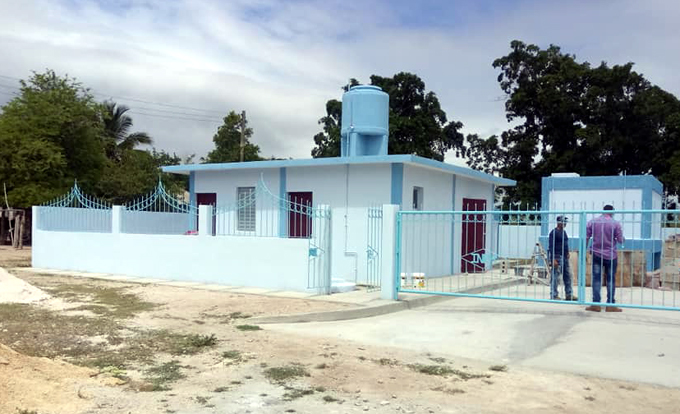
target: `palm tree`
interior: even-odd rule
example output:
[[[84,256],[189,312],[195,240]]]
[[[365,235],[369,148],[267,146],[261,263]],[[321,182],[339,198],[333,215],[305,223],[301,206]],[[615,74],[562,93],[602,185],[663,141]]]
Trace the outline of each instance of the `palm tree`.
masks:
[[[105,112],[104,120],[105,132],[110,140],[110,144],[107,148],[107,156],[119,159],[122,152],[133,149],[139,145],[151,145],[153,142],[152,138],[145,132],[140,132],[128,133],[133,125],[132,118],[125,113],[131,109],[124,105],[117,104],[112,101],[104,101]]]

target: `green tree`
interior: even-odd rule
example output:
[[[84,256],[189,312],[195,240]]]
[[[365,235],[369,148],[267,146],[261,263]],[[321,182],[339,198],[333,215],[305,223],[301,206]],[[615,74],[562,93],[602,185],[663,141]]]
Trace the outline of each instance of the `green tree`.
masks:
[[[240,157],[242,116],[234,111],[230,111],[228,115],[224,118],[224,124],[218,128],[217,132],[212,139],[216,148],[209,152],[206,157],[201,160],[207,163],[219,163],[240,162]],[[252,128],[247,127],[247,121],[246,119],[244,133],[244,161],[256,161],[261,160],[259,146],[251,143],[250,140],[253,134]]]
[[[501,134],[500,140],[495,136],[485,140],[475,136],[468,136],[468,165],[474,168],[495,172],[518,181],[517,187],[508,189],[509,201],[535,202],[540,200],[540,178],[555,172],[576,172],[583,175],[653,174],[660,178],[667,189],[674,193],[678,190],[680,151],[680,105],[677,98],[655,86],[633,70],[633,63],[609,66],[605,62],[594,68],[587,62],[577,62],[575,56],[563,53],[559,47],[552,45],[546,49],[513,40],[510,53],[494,61],[493,66],[500,70],[498,81],[506,97],[506,118],[517,125]]]
[[[85,88],[73,78],[57,76],[51,69],[43,73],[36,73],[27,81],[21,81],[20,95],[4,106],[0,115],[0,182],[7,185],[9,203],[13,206],[26,208],[46,201],[66,191],[77,178],[84,189],[91,189],[101,176],[106,162],[102,141],[104,135],[102,123],[102,108]]]
[[[459,132],[463,124],[456,121],[448,121],[447,116],[434,92],[426,91],[425,84],[419,76],[409,73],[401,72],[392,77],[370,76],[371,84],[381,87],[390,96],[389,154],[414,154],[442,161],[447,151],[454,150],[459,156],[465,153],[465,140],[463,134]],[[340,137],[341,101],[329,100],[326,106],[327,115],[318,121],[323,126],[323,131],[314,137],[316,146],[312,151],[312,157],[330,157],[340,155]],[[359,83],[353,79],[349,85],[353,86]]]
[[[130,133],[133,123],[132,118],[126,114],[130,110],[127,106],[118,104],[112,101],[107,101],[103,104],[105,109],[104,126],[108,140],[106,144],[106,151],[109,158],[120,160],[124,151],[130,150],[134,149],[140,145],[151,145],[153,142],[152,138],[145,132],[138,132]]]

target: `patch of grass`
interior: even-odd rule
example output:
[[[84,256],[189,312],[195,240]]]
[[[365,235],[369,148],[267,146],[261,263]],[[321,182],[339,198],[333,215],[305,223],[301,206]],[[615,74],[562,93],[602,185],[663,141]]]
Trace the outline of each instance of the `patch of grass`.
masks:
[[[432,388],[433,391],[437,391],[442,392],[449,395],[452,395],[465,393],[465,391],[461,389],[455,388],[448,388],[443,386],[439,386],[439,387]]]
[[[251,315],[247,314],[245,314],[239,311],[240,312],[233,312],[229,314],[229,318],[232,319],[246,319],[251,317]]]
[[[152,310],[158,306],[157,304],[145,301],[138,296],[134,294],[126,292],[127,287],[108,287],[96,286],[85,284],[74,284],[65,283],[54,286],[48,286],[42,287],[54,296],[60,297],[71,302],[76,302],[83,301],[91,304],[82,306],[76,309],[88,310],[96,313],[102,315],[120,319],[127,319],[133,317],[139,313]]]
[[[152,367],[146,370],[146,375],[145,380],[152,384],[150,391],[165,391],[169,390],[168,384],[175,382],[185,377],[185,375],[181,373],[181,367],[178,360],[172,360],[172,361],[164,363],[158,366]]]
[[[323,401],[327,403],[331,403],[339,401],[340,400],[334,397],[329,395],[325,395],[322,399]]]
[[[584,397],[587,401],[595,401],[595,398],[591,396],[588,396]]]
[[[230,384],[235,385],[241,385],[242,383],[242,381],[234,380],[235,381],[231,381]]]
[[[222,353],[222,357],[225,359],[229,359],[237,361],[240,361],[242,356],[240,351],[236,350],[229,350],[231,351],[226,351]]]
[[[494,365],[490,367],[489,368],[490,371],[501,372],[506,372],[508,371],[508,367],[505,365]]]
[[[491,376],[487,374],[474,374],[451,368],[447,366],[441,365],[410,364],[408,367],[413,370],[420,373],[428,375],[438,376],[442,376],[455,375],[464,380],[474,379],[479,378],[488,378]]]
[[[38,412],[34,410],[18,409],[17,407],[17,414],[38,414]]]
[[[321,363],[317,365],[316,364],[315,369],[325,369],[329,368],[329,365],[325,363]]]
[[[244,378],[248,380],[252,379],[252,376],[245,376]]]
[[[301,398],[305,396],[314,394],[314,390],[312,389],[302,389],[290,388],[287,392],[283,394],[282,399],[285,401],[292,401]]]
[[[263,329],[259,326],[255,325],[250,325],[244,324],[246,325],[238,325],[235,327],[239,330],[244,331],[258,331]]]
[[[224,392],[229,391],[229,388],[227,387],[221,386],[223,387],[218,387],[213,390],[213,392],[217,393],[221,393]]]
[[[107,367],[103,367],[100,371],[102,373],[108,374],[115,378],[117,378],[123,380],[128,380],[127,373],[126,371],[118,366],[105,366]]]
[[[441,357],[430,357],[429,359],[434,362],[437,363],[441,364],[446,363],[446,359]]]
[[[297,365],[293,364],[288,366],[276,367],[269,368],[264,371],[264,376],[268,379],[273,382],[280,383],[284,382],[290,379],[301,377],[309,377],[310,375],[304,367]]]
[[[321,393],[326,392],[326,388],[322,386],[319,386],[314,388],[315,391]]]
[[[195,397],[196,402],[197,402],[202,405],[207,405],[209,400],[210,400],[210,397],[198,396]]]
[[[398,361],[394,359],[384,358],[379,358],[381,359],[374,360],[372,361],[380,365],[385,366],[396,366],[400,365],[399,361]]]
[[[420,373],[428,375],[442,376],[446,376],[454,373],[453,369],[447,366],[439,365],[410,364],[408,367],[413,370]]]
[[[358,359],[361,361],[365,361],[367,358],[363,356],[359,356]]]
[[[619,388],[624,390],[631,391],[635,391],[637,388],[633,386],[624,385],[620,385]]]

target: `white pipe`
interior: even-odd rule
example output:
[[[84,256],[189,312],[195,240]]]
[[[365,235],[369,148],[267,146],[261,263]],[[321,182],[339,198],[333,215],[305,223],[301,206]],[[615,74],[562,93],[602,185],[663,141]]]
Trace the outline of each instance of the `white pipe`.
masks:
[[[344,221],[345,223],[345,240],[344,253],[345,257],[354,257],[354,282],[357,283],[358,281],[358,253],[355,251],[348,251],[348,215],[349,193],[349,164],[346,164],[346,188],[345,211]],[[351,133],[347,135],[349,136]]]

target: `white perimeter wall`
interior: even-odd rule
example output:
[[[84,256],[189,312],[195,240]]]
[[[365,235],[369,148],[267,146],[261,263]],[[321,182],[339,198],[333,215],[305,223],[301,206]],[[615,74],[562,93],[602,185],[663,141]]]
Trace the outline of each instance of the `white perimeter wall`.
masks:
[[[35,230],[33,234],[32,263],[34,267],[86,272],[119,274],[133,276],[221,284],[236,286],[249,286],[284,290],[307,291],[308,257],[308,241],[300,239],[261,238],[232,236],[205,236],[118,234],[49,231]]]
[[[146,234],[177,234],[181,235],[192,229],[196,226],[196,216],[186,213],[153,212],[141,211],[131,211],[123,210],[121,217],[121,231],[125,233]]]

